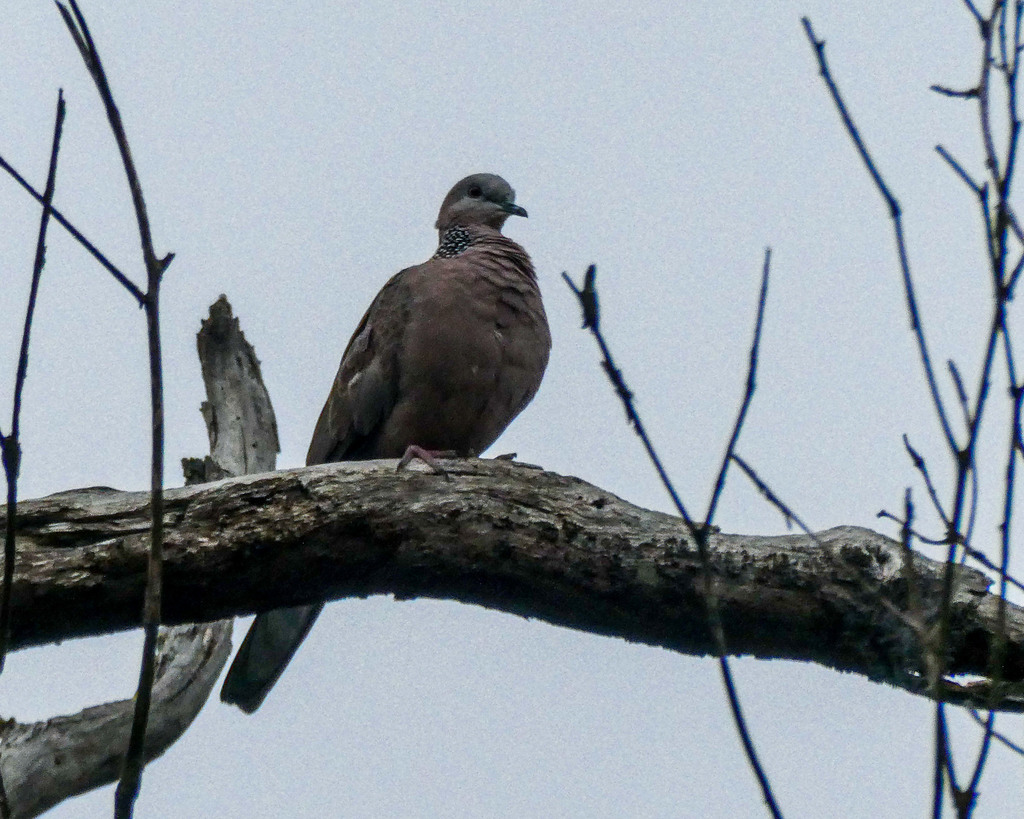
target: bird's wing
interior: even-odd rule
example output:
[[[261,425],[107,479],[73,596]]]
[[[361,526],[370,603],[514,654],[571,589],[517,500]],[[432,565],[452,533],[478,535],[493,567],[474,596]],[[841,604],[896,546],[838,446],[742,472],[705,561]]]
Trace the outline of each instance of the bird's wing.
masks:
[[[411,268],[399,272],[383,287],[366,312],[345,349],[339,369],[314,431],[306,460],[307,465],[373,456],[373,438],[376,431],[392,410],[396,398],[398,357],[407,320],[408,298],[404,281]]]

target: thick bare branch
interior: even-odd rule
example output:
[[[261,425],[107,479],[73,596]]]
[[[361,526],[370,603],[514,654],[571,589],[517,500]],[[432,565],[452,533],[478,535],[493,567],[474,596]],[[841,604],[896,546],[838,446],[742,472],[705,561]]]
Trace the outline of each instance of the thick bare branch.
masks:
[[[582,481],[506,462],[468,460],[448,464],[453,483],[416,470],[395,474],[393,461],[333,464],[232,479],[167,492],[166,622],[194,622],[331,598],[377,594],[459,600],[565,626],[700,655],[714,652],[706,621],[698,552],[678,518],[637,507]],[[925,690],[916,627],[905,614],[907,593],[900,544],[870,530],[844,526],[818,534],[771,537],[712,534],[708,544],[730,652],[811,661],[919,692]],[[145,579],[148,494],[92,488],[23,503],[20,512],[20,559],[14,587],[14,645],[25,646],[137,626]],[[947,668],[951,674],[987,675],[999,601],[980,572],[956,567]],[[999,708],[1024,709],[1024,696],[1014,692],[1024,677],[1024,609],[1008,605]],[[935,621],[941,604],[943,563],[917,556],[919,618]],[[985,684],[955,687],[947,681],[942,690],[946,700],[989,705]]]

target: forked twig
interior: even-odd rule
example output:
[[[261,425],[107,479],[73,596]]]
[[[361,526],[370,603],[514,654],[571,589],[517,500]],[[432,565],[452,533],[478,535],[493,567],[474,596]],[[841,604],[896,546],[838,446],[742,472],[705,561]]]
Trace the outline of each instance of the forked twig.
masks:
[[[826,42],[818,39],[808,18],[804,16],[801,21],[818,61],[819,71],[828,89],[846,130],[854,144],[868,172],[886,203],[893,226],[909,315],[934,406],[948,444],[953,448],[957,445],[939,390],[921,320],[911,273],[904,235],[900,205],[882,177],[857,128],[833,79],[824,52]]]
[[[627,386],[620,370],[616,366],[599,326],[599,306],[595,284],[596,276],[596,265],[590,265],[585,275],[583,287],[578,289],[566,272],[562,272],[562,277],[578,298],[583,314],[583,329],[590,329],[602,353],[601,365],[612,384],[623,405],[629,423],[640,439],[662,482],[684,522],[692,530],[696,525],[675,489],[636,411],[632,393]]]
[[[583,314],[583,327],[590,330],[597,342],[603,356],[602,365],[623,405],[628,419],[644,446],[676,508],[696,543],[702,566],[703,589],[710,629],[715,643],[718,662],[733,718],[748,760],[758,781],[766,805],[775,819],[783,819],[775,798],[770,783],[758,757],[743,714],[727,657],[727,648],[711,566],[708,538],[719,498],[723,489],[728,468],[734,459],[733,452],[744,422],[756,385],[756,371],[770,269],[770,248],[765,254],[757,317],[749,361],[746,389],[709,503],[707,513],[702,523],[695,522],[685,508],[649,438],[633,402],[633,395],[627,386],[620,370],[616,367],[599,325],[600,314],[596,286],[596,267],[592,264],[586,272],[583,286],[579,289],[565,271],[562,276],[579,301]]]
[[[767,297],[771,256],[771,249],[767,247],[764,257],[761,286],[754,332],[749,356],[746,388],[722,462],[705,518],[705,530],[709,526],[714,517],[736,446],[756,388],[756,377],[760,339],[762,334],[764,314]]]

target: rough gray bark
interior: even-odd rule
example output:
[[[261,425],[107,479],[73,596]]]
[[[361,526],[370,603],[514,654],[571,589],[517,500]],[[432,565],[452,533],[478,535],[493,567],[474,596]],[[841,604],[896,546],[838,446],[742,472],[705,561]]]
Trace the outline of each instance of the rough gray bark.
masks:
[[[37,816],[68,798],[117,780],[131,725],[131,699],[91,707],[77,713],[30,724],[7,722],[0,729],[4,779],[10,805],[16,818]],[[184,733],[209,696],[230,653],[230,624],[200,624],[169,629],[162,637],[153,694],[154,705],[147,735],[147,759],[156,758]]]
[[[11,721],[0,724],[0,756],[8,799],[16,818],[36,816],[65,799],[117,780],[132,721],[133,700],[121,700],[34,724],[21,724]],[[253,349],[245,339],[224,295],[213,306],[196,339],[209,401],[201,406],[210,437],[211,455],[203,459],[189,459],[184,464],[190,484],[234,474],[274,469],[278,444],[275,419]],[[174,626],[161,630],[156,681],[146,741],[146,761],[159,756],[185,732],[211,693],[231,650],[231,620]],[[18,563],[31,564],[37,557],[26,542],[18,542]],[[142,596],[132,610],[132,625],[140,625]],[[138,530],[143,543],[147,541],[148,525]],[[138,565],[145,570],[145,544]],[[24,611],[15,613],[15,617],[32,616]]]
[[[167,492],[165,611],[168,622],[192,622],[332,598],[390,593],[402,600],[420,596],[462,601],[570,627],[696,654],[710,653],[697,552],[677,518],[637,507],[582,481],[507,462],[470,460],[448,462],[452,482],[416,468],[396,474],[394,461],[335,464],[250,476]],[[810,661],[921,692],[924,663],[918,637],[937,616],[944,564],[917,555],[912,563],[922,609],[907,613],[907,580],[899,544],[870,530],[842,526],[817,535],[769,537],[715,534],[710,540],[717,593],[731,653]],[[136,626],[143,593],[147,494],[93,489],[27,502],[19,516],[23,559],[15,581],[15,644],[25,646]],[[988,580],[976,570],[956,568],[948,665],[951,673],[989,676],[990,647],[997,630],[997,598],[987,592]],[[999,687],[994,703],[1007,710],[1024,710],[1024,609],[1009,605],[1001,679],[1017,685]],[[957,685],[948,680],[943,695],[951,701],[989,704],[987,684]]]
[[[208,400],[202,404],[201,410],[208,429],[211,458],[225,474],[219,477],[243,475],[268,471],[275,468],[279,444],[276,421],[269,395],[263,383],[259,362],[252,347],[246,340],[225,296],[221,295],[211,307],[209,319],[203,321],[196,342]],[[182,463],[188,473],[192,460]],[[214,480],[215,475],[207,475],[205,479]]]

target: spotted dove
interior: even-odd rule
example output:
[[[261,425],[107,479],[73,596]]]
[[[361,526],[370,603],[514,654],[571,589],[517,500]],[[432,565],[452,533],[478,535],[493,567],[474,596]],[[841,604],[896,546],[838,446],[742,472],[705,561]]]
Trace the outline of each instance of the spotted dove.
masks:
[[[523,248],[500,233],[509,215],[527,216],[526,210],[514,203],[514,191],[504,179],[492,174],[474,174],[458,182],[445,197],[438,216],[439,245],[436,254],[425,263],[402,270],[384,285],[363,317],[344,352],[340,367],[315,429],[306,459],[307,465],[339,461],[399,457],[413,449],[429,458],[431,452],[450,451],[473,457],[488,447],[532,399],[540,384],[550,351],[550,336],[532,262]],[[258,708],[302,642],[324,605],[320,603],[258,614],[222,685],[221,699],[251,713]]]

